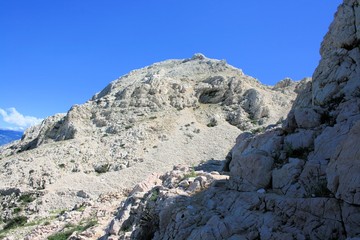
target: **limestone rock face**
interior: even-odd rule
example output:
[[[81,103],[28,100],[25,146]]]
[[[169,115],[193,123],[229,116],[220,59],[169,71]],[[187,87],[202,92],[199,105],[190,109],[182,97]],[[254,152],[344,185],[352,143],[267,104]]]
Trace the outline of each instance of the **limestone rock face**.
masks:
[[[356,30],[359,23],[360,6],[356,0],[346,1],[340,6],[336,15],[337,20],[332,23],[321,47],[321,51],[322,59],[313,77],[317,79],[313,84],[313,101],[315,105],[327,105],[336,104],[343,99],[348,100],[353,98],[359,96],[359,80],[360,75],[359,68],[360,55],[358,46],[359,46],[360,33]]]
[[[181,184],[182,179],[188,179],[190,169],[177,167],[172,171],[158,178],[162,180],[161,186],[154,183],[149,191],[145,192],[133,191],[132,195],[123,203],[113,221],[112,227],[103,235],[102,239],[118,238],[123,239],[258,239],[316,239],[345,238],[350,229],[356,235],[358,226],[353,220],[349,220],[349,229],[344,229],[342,222],[342,206],[346,211],[346,215],[355,220],[358,208],[352,214],[346,204],[341,205],[335,198],[302,198],[300,202],[298,197],[284,197],[280,194],[268,193],[261,191],[244,192],[228,189],[228,175],[223,175],[216,172],[208,173],[200,170],[193,172],[194,176],[192,180],[194,184],[198,178],[202,181],[195,190],[187,185]],[[289,163],[295,167],[301,161],[294,159]]]
[[[352,127],[344,140],[337,146],[336,151],[332,157],[327,169],[327,174],[328,186],[330,190],[334,193],[337,198],[342,199],[347,202],[351,204],[360,204],[360,192],[359,188],[360,184],[360,178],[359,174],[360,168],[360,152],[359,147],[360,121],[357,121],[353,127]]]
[[[321,46],[321,60],[313,75],[312,81],[305,80],[295,88],[299,93],[286,119],[282,122],[282,126],[269,126],[259,132],[255,131],[240,134],[235,145],[227,156],[227,164],[224,169],[229,170],[229,180],[216,182],[200,192],[187,195],[168,196],[168,192],[180,191],[184,185],[178,183],[170,187],[164,184],[159,189],[159,198],[153,203],[146,201],[138,207],[134,205],[131,219],[143,219],[145,213],[149,213],[154,224],[142,225],[136,220],[127,222],[134,230],[124,234],[121,228],[118,233],[124,239],[138,239],[145,232],[154,239],[360,239],[360,149],[360,31],[360,8],[358,0],[345,0],[340,6]],[[248,91],[247,95],[253,103],[242,102],[244,111],[257,117],[263,116],[265,109],[253,111],[251,107],[261,103],[262,99],[256,92]],[[273,88],[288,86],[287,80],[284,80]]]
[[[239,161],[231,161],[229,166],[230,172],[233,176],[233,181],[237,182],[236,187],[238,190],[245,191],[253,191],[258,189],[267,187],[270,183],[271,179],[271,172],[274,162],[273,153],[273,149],[276,149],[281,143],[281,137],[276,138],[273,131],[265,132],[263,138],[256,138],[252,135],[244,134],[246,137],[235,146],[232,151],[232,159],[236,159]],[[259,146],[259,148],[255,148],[255,146]]]
[[[37,212],[29,217],[47,217],[50,212],[73,208],[89,201],[93,201],[105,194],[120,193],[146,178],[155,172],[164,172],[172,169],[173,165],[180,164],[194,165],[211,159],[222,160],[235,142],[236,137],[244,130],[257,131],[287,115],[296,96],[296,90],[299,83],[287,79],[273,87],[264,85],[223,61],[209,59],[199,53],[189,59],[164,61],[132,72],[114,81],[84,104],[74,106],[65,114],[60,114],[47,118],[39,125],[28,129],[21,140],[13,144],[0,148],[0,191],[15,188],[24,194],[41,192],[37,198]],[[191,182],[183,182],[184,186],[188,184],[194,190],[201,189],[202,179]],[[266,179],[260,182],[261,186],[266,185],[271,176],[268,172]],[[39,239],[45,239],[42,234]],[[96,204],[91,203],[95,209]]]

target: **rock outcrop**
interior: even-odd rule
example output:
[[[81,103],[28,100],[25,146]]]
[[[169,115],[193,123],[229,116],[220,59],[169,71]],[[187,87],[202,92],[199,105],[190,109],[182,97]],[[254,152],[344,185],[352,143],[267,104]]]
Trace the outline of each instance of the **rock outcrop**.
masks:
[[[101,196],[124,192],[154,172],[163,172],[171,170],[174,165],[181,164],[194,165],[212,159],[221,160],[235,143],[236,136],[244,130],[258,132],[271,123],[275,123],[287,115],[295,98],[300,86],[309,81],[305,79],[300,84],[286,78],[274,87],[264,85],[223,61],[210,59],[198,53],[193,58],[182,60],[170,60],[158,63],[142,69],[135,70],[113,82],[83,105],[74,105],[67,114],[60,114],[47,118],[39,125],[28,129],[20,141],[0,148],[0,188],[3,201],[8,202],[0,212],[5,224],[18,216],[26,213],[29,222],[52,217],[51,212],[62,212],[87,203],[94,209],[98,206],[96,200]],[[62,224],[54,226],[50,224],[43,227],[45,235],[38,235],[42,240],[51,229],[61,229]],[[20,199],[29,194],[34,197],[30,203],[23,203]],[[30,239],[37,239],[32,234]],[[109,216],[110,208],[105,215]],[[123,199],[123,194],[117,201]],[[21,235],[13,238],[19,239]]]
[[[360,34],[358,30],[360,26],[360,8],[358,0],[345,0],[340,6],[321,46],[321,60],[313,75],[313,81],[305,82],[298,88],[300,92],[291,110],[281,127],[268,128],[265,132],[256,135],[246,132],[239,135],[235,145],[228,155],[227,169],[231,178],[227,181],[222,180],[208,184],[201,184],[203,173],[198,173],[199,188],[189,194],[183,194],[189,186],[178,181],[172,185],[168,185],[169,180],[163,177],[161,186],[156,186],[137,200],[134,194],[123,205],[116,218],[118,229],[108,232],[104,239],[115,233],[122,239],[292,239],[360,239],[360,142]],[[151,198],[155,191],[158,198]]]

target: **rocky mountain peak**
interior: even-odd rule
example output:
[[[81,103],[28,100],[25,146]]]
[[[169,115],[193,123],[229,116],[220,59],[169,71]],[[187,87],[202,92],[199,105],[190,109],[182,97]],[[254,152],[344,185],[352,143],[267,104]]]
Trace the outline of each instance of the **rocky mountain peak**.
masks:
[[[170,239],[175,236],[179,239],[355,239],[360,237],[360,196],[359,192],[360,186],[360,153],[359,149],[360,117],[360,80],[360,47],[359,43],[360,11],[358,0],[345,0],[340,6],[321,46],[321,60],[311,79],[306,79],[296,86],[296,90],[299,94],[281,127],[270,128],[260,134],[242,133],[237,137],[235,145],[227,156],[227,165],[224,169],[229,170],[229,174],[216,172],[208,173],[199,169],[189,176],[189,169],[174,168],[174,170],[157,178],[162,181],[151,180],[152,185],[141,188],[134,188],[133,195],[123,202],[117,216],[113,221],[104,237],[116,235],[123,239],[151,238],[156,239]],[[277,84],[274,89],[292,84],[288,78]],[[144,222],[145,217],[150,220]]]
[[[221,60],[210,59],[201,54],[195,54],[192,58],[181,60],[167,60],[141,69],[135,70],[114,81],[84,104],[73,106],[66,115],[58,115],[48,118],[39,126],[32,128],[25,134],[24,141],[20,142],[15,151],[22,151],[34,148],[44,143],[72,139],[78,136],[87,136],[93,134],[117,134],[127,125],[131,125],[146,116],[155,115],[169,111],[181,111],[187,108],[193,108],[194,112],[200,112],[204,108],[218,108],[214,113],[200,119],[205,125],[223,119],[242,130],[261,128],[277,121],[287,112],[294,98],[294,92],[298,83],[291,80],[283,80],[274,87],[265,86],[255,79],[246,75],[241,71]]]
[[[50,212],[62,209],[70,209],[83,204],[114,209],[114,197],[119,201],[130,188],[156,172],[164,172],[179,164],[194,165],[202,163],[207,170],[222,168],[224,158],[235,142],[236,136],[243,131],[261,132],[270,124],[280,123],[279,119],[286,116],[296,96],[297,86],[303,84],[286,79],[274,87],[265,85],[222,60],[210,59],[201,54],[196,54],[189,59],[169,60],[157,63],[131,72],[112,82],[83,105],[75,105],[65,114],[57,114],[46,119],[39,125],[28,129],[20,141],[0,148],[0,186],[2,201],[20,204],[22,195],[30,194],[34,200],[26,207],[29,219],[49,217]],[[3,220],[10,221],[22,213],[14,212],[12,208],[7,207],[0,212]],[[109,218],[110,210],[103,210],[107,213],[103,218]],[[62,221],[56,225],[61,226]]]

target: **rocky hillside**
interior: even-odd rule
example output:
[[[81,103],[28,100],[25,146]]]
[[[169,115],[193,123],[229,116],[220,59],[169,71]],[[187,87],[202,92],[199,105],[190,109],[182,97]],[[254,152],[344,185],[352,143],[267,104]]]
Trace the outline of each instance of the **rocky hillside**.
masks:
[[[246,132],[239,135],[235,144],[228,156],[226,169],[230,178],[217,172],[196,171],[178,167],[171,172],[148,181],[153,183],[152,186],[140,184],[133,190],[132,194],[122,205],[117,215],[109,225],[108,230],[102,239],[112,239],[117,236],[121,239],[305,239],[360,239],[360,61],[360,8],[358,0],[346,0],[338,9],[334,21],[325,37],[320,50],[322,58],[313,75],[313,81],[306,83],[281,127],[276,127],[256,135]]]
[[[166,61],[133,71],[113,82],[83,105],[73,106],[67,114],[60,114],[47,118],[39,125],[28,129],[20,141],[0,148],[0,189],[2,206],[1,215],[3,230],[0,234],[8,235],[10,239],[19,239],[25,235],[30,239],[43,239],[52,233],[63,230],[67,223],[78,224],[85,219],[84,214],[90,219],[96,219],[97,224],[112,215],[111,209],[116,207],[128,189],[155,172],[163,172],[171,170],[173,166],[179,164],[194,165],[211,160],[206,169],[216,169],[222,166],[224,157],[234,144],[236,136],[244,130],[259,132],[271,123],[275,123],[287,115],[298,91],[304,87],[309,79],[296,83],[286,78],[273,87],[264,85],[223,61],[210,59],[196,53],[191,59]],[[69,211],[79,209],[84,211]]]

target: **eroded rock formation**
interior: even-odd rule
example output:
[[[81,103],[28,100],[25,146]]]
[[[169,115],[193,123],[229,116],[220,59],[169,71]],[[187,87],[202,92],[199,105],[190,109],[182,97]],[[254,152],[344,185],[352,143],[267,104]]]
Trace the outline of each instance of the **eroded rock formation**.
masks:
[[[223,61],[209,59],[199,53],[189,59],[164,61],[141,69],[135,70],[113,82],[83,105],[74,105],[67,114],[60,114],[47,118],[39,125],[27,130],[21,141],[0,148],[0,190],[4,193],[1,200],[12,202],[11,209],[5,204],[1,214],[4,225],[18,215],[26,214],[29,218],[28,222],[48,218],[51,212],[61,212],[65,210],[78,209],[74,206],[90,205],[93,210],[99,208],[98,198],[105,195],[113,196],[123,192],[153,173],[169,171],[174,165],[181,164],[194,165],[210,159],[222,159],[234,144],[236,136],[244,130],[260,131],[269,124],[276,122],[287,114],[295,98],[299,83],[286,79],[273,87],[264,85]],[[43,226],[44,231],[34,230],[37,234],[30,234],[31,239],[42,239],[53,230],[57,232],[62,224]],[[21,196],[28,194],[35,196],[29,204],[22,205]],[[101,216],[109,217],[112,211],[110,207]],[[106,205],[102,200],[100,207],[115,206],[112,202]],[[15,189],[16,193],[7,194],[9,189]],[[300,85],[304,84],[307,80],[303,80]],[[22,235],[13,238],[19,239]]]
[[[313,75],[313,81],[306,82],[299,87],[300,93],[282,126],[268,129],[263,133],[255,135],[248,132],[240,134],[235,145],[227,156],[230,179],[226,182],[222,180],[217,185],[215,180],[207,189],[199,188],[185,195],[188,186],[179,181],[172,185],[168,185],[167,174],[162,179],[163,183],[144,194],[137,202],[135,196],[130,196],[114,221],[119,227],[103,237],[105,238],[114,233],[125,239],[151,238],[156,239],[344,239],[356,239],[360,237],[360,106],[360,32],[360,8],[358,0],[345,0],[338,9],[335,18],[321,46],[321,60]],[[146,197],[156,189],[158,198],[154,201]],[[128,212],[128,218],[123,218],[126,209],[132,209]],[[196,172],[199,179],[203,176],[201,172]],[[135,199],[130,205],[129,199]],[[257,113],[253,116],[262,116]]]

